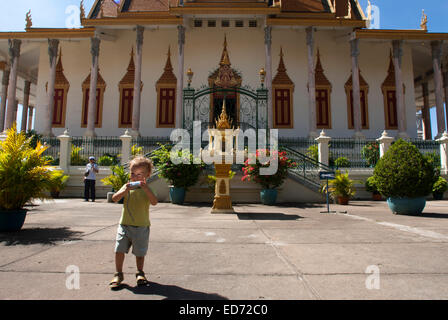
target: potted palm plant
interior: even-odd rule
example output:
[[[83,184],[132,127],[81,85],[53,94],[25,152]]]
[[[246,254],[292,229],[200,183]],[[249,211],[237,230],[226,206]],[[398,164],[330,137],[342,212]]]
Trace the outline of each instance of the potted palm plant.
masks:
[[[112,174],[101,180],[105,186],[106,185],[113,187],[112,188],[112,195],[114,190],[116,192],[121,189],[123,185],[127,183],[129,180],[129,173],[126,172],[123,166],[119,165],[115,165],[111,167]],[[123,199],[122,198],[119,202],[119,203],[123,203]],[[108,195],[108,200],[110,197],[108,193]]]
[[[49,190],[51,174],[51,168],[49,165],[49,161],[44,158],[42,154],[48,148],[37,141],[35,148],[30,146],[30,139],[27,139],[24,133],[17,133],[15,125],[8,130],[6,140],[0,143],[0,231],[17,231],[21,229],[25,220],[27,211],[24,207],[29,201],[35,198],[43,199],[48,198],[47,191]]]
[[[203,161],[195,161],[193,155],[189,152],[180,150],[175,154],[178,159],[182,159],[180,163],[174,162],[172,160],[171,153],[172,145],[161,145],[158,149],[154,150],[151,158],[155,167],[157,168],[159,177],[165,179],[170,185],[169,195],[170,199],[173,204],[183,204],[184,202],[186,193],[191,186],[195,185],[198,181],[204,165]]]
[[[333,198],[336,198],[339,204],[344,205],[348,205],[350,197],[352,197],[355,193],[354,185],[354,181],[349,178],[348,172],[342,174],[340,170],[336,170],[335,179],[329,181],[329,191]]]
[[[69,178],[69,176],[64,174],[64,171],[60,170],[52,170],[51,173],[49,184],[50,193],[53,198],[58,198],[61,191],[64,189]]]
[[[426,196],[432,192],[433,185],[439,175],[432,162],[422,155],[415,145],[400,139],[394,143],[376,165],[374,171],[374,175],[375,183],[380,193],[387,198],[387,202],[389,207],[394,214],[421,214],[424,209],[426,202]]]

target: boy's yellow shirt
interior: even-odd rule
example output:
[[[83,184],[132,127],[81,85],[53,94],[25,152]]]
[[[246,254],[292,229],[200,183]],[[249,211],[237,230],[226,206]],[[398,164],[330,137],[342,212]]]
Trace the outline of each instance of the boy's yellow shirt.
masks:
[[[120,224],[124,225],[137,226],[145,227],[150,226],[149,211],[150,202],[148,197],[144,190],[140,188],[136,188],[138,189],[131,190],[124,196],[124,200]],[[125,189],[127,185],[125,185],[119,190],[121,191]]]

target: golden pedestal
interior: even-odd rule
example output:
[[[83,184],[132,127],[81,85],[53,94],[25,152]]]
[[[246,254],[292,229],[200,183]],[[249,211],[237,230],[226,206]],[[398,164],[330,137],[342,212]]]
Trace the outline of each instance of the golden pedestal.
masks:
[[[216,178],[215,190],[215,194],[212,208],[210,213],[233,213],[234,211],[232,205],[230,193],[230,182],[229,173],[231,168],[231,164],[215,164]]]

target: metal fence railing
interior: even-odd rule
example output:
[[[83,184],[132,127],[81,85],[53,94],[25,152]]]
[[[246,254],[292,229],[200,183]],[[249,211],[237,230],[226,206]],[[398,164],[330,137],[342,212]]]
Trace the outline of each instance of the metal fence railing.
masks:
[[[43,155],[51,157],[52,161],[51,160],[51,165],[57,165],[59,164],[60,152],[60,140],[56,137],[42,137],[40,140],[42,144],[49,146],[49,148],[48,149],[44,151]]]
[[[408,140],[417,147],[422,154],[430,153],[434,153],[438,156],[440,156],[440,143],[434,140],[427,140],[413,139]]]
[[[308,154],[306,155],[311,156],[312,151],[313,152],[317,155],[317,149],[318,143],[314,140],[316,139],[310,139],[306,137],[296,137],[292,138],[286,137],[279,137],[279,146],[284,146],[303,154]],[[314,148],[314,150],[309,150],[310,146]]]
[[[102,137],[72,137],[71,144],[72,142],[71,157],[71,165],[84,165],[87,163],[90,156],[94,156],[98,162],[103,156],[109,156],[117,160],[122,150],[122,143],[119,137]]]
[[[132,143],[132,145],[138,148],[142,148],[142,152],[143,154],[147,154],[159,147],[159,143],[163,144],[172,143],[170,139],[170,137],[161,137],[151,136],[145,137],[141,136],[139,137],[133,138]]]
[[[332,138],[329,143],[330,161],[330,165],[332,166],[344,168],[344,167],[357,168],[366,168],[373,167],[379,159],[379,143],[374,139],[364,139],[366,140],[347,138]]]

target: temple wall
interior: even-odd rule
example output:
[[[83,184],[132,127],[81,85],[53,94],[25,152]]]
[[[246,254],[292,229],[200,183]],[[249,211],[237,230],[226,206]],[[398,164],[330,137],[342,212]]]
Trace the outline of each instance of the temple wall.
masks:
[[[185,70],[191,68],[194,73],[192,86],[196,88],[207,83],[209,73],[216,69],[220,60],[225,32],[227,39],[230,58],[233,67],[241,72],[243,77],[243,85],[250,85],[253,89],[259,86],[259,71],[265,64],[264,32],[262,28],[191,28],[186,31],[185,58]],[[143,84],[141,112],[141,135],[146,136],[169,136],[171,129],[156,128],[156,107],[157,99],[155,84],[163,72],[167,56],[168,45],[171,47],[173,71],[177,76],[177,28],[161,28],[157,30],[146,30],[144,36],[142,80]],[[347,34],[340,31],[316,31],[315,37],[316,41],[315,49],[319,48],[325,74],[332,84],[331,102],[332,118],[332,129],[325,130],[330,137],[351,137],[355,131],[347,129],[347,101],[344,85],[350,75],[351,68],[350,45],[347,41]],[[274,78],[278,66],[280,46],[284,47],[284,59],[288,74],[295,84],[294,99],[294,129],[280,129],[279,136],[308,136],[307,65],[305,31],[285,28],[272,30],[272,68]],[[118,83],[125,74],[129,62],[131,49],[135,44],[135,32],[130,30],[116,31],[117,40],[113,42],[102,40],[99,61],[100,72],[107,85],[104,97],[102,128],[96,128],[97,136],[113,136],[123,134],[125,129],[118,127],[119,105],[119,96]],[[384,129],[384,107],[381,85],[387,75],[392,42],[366,42],[360,41],[359,63],[362,74],[369,85],[369,129],[362,132],[369,138],[378,138]],[[82,110],[82,83],[90,71],[90,39],[81,41],[61,41],[63,67],[65,75],[70,83],[67,102],[66,125],[72,136],[81,136],[86,129],[80,127]],[[415,105],[411,49],[404,44],[403,77],[406,88],[405,100],[406,108],[407,132],[409,136],[416,137]],[[45,84],[49,78],[49,62],[46,43],[41,46],[37,92],[36,128],[39,132],[42,128],[45,115],[42,111],[46,101]],[[56,136],[63,133],[64,128],[53,129]],[[397,134],[396,130],[388,133],[393,136]],[[186,86],[187,79],[186,74],[184,78]]]

